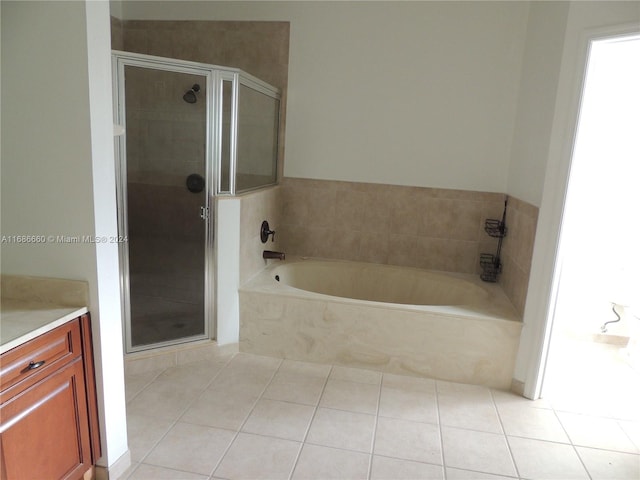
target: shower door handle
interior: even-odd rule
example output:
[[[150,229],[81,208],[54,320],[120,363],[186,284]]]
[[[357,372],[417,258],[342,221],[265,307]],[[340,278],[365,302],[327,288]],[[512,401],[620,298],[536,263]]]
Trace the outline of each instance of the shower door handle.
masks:
[[[202,218],[204,220],[208,220],[209,218],[209,207],[201,206],[200,207],[200,218]]]

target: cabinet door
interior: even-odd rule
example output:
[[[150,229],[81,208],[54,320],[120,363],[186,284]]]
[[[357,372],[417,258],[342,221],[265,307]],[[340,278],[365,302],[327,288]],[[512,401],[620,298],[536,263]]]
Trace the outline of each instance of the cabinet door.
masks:
[[[0,476],[2,480],[69,479],[79,479],[91,466],[91,458],[83,367],[82,359],[79,358],[0,406],[0,449],[2,464]]]

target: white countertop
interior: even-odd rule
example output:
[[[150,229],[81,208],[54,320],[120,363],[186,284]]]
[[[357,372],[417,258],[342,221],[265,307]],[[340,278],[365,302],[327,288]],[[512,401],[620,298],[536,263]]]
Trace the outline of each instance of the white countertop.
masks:
[[[88,312],[88,286],[86,282],[74,280],[54,279],[39,277],[18,276],[2,275],[2,291],[0,305],[0,354],[1,354],[51,330],[79,316]]]

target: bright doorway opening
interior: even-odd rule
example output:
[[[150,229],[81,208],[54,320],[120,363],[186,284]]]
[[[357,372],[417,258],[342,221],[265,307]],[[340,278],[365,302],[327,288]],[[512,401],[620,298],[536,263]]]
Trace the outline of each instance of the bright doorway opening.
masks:
[[[625,421],[640,420],[640,270],[640,35],[596,40],[591,44],[563,219],[559,260],[561,271],[550,346],[543,386],[543,397],[558,406],[564,405],[573,412]]]

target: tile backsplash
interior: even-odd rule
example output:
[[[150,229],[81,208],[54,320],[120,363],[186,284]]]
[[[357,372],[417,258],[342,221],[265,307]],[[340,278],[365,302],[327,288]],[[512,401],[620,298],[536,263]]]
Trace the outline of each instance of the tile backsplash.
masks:
[[[282,206],[279,243],[287,254],[397,265],[463,273],[479,274],[479,253],[495,253],[498,241],[484,233],[484,223],[487,218],[501,219],[506,195],[497,193],[322,180],[315,180],[287,177],[282,180],[280,193]],[[499,281],[517,310],[523,313],[538,209],[510,196],[506,220],[509,230],[503,246],[504,271]]]

